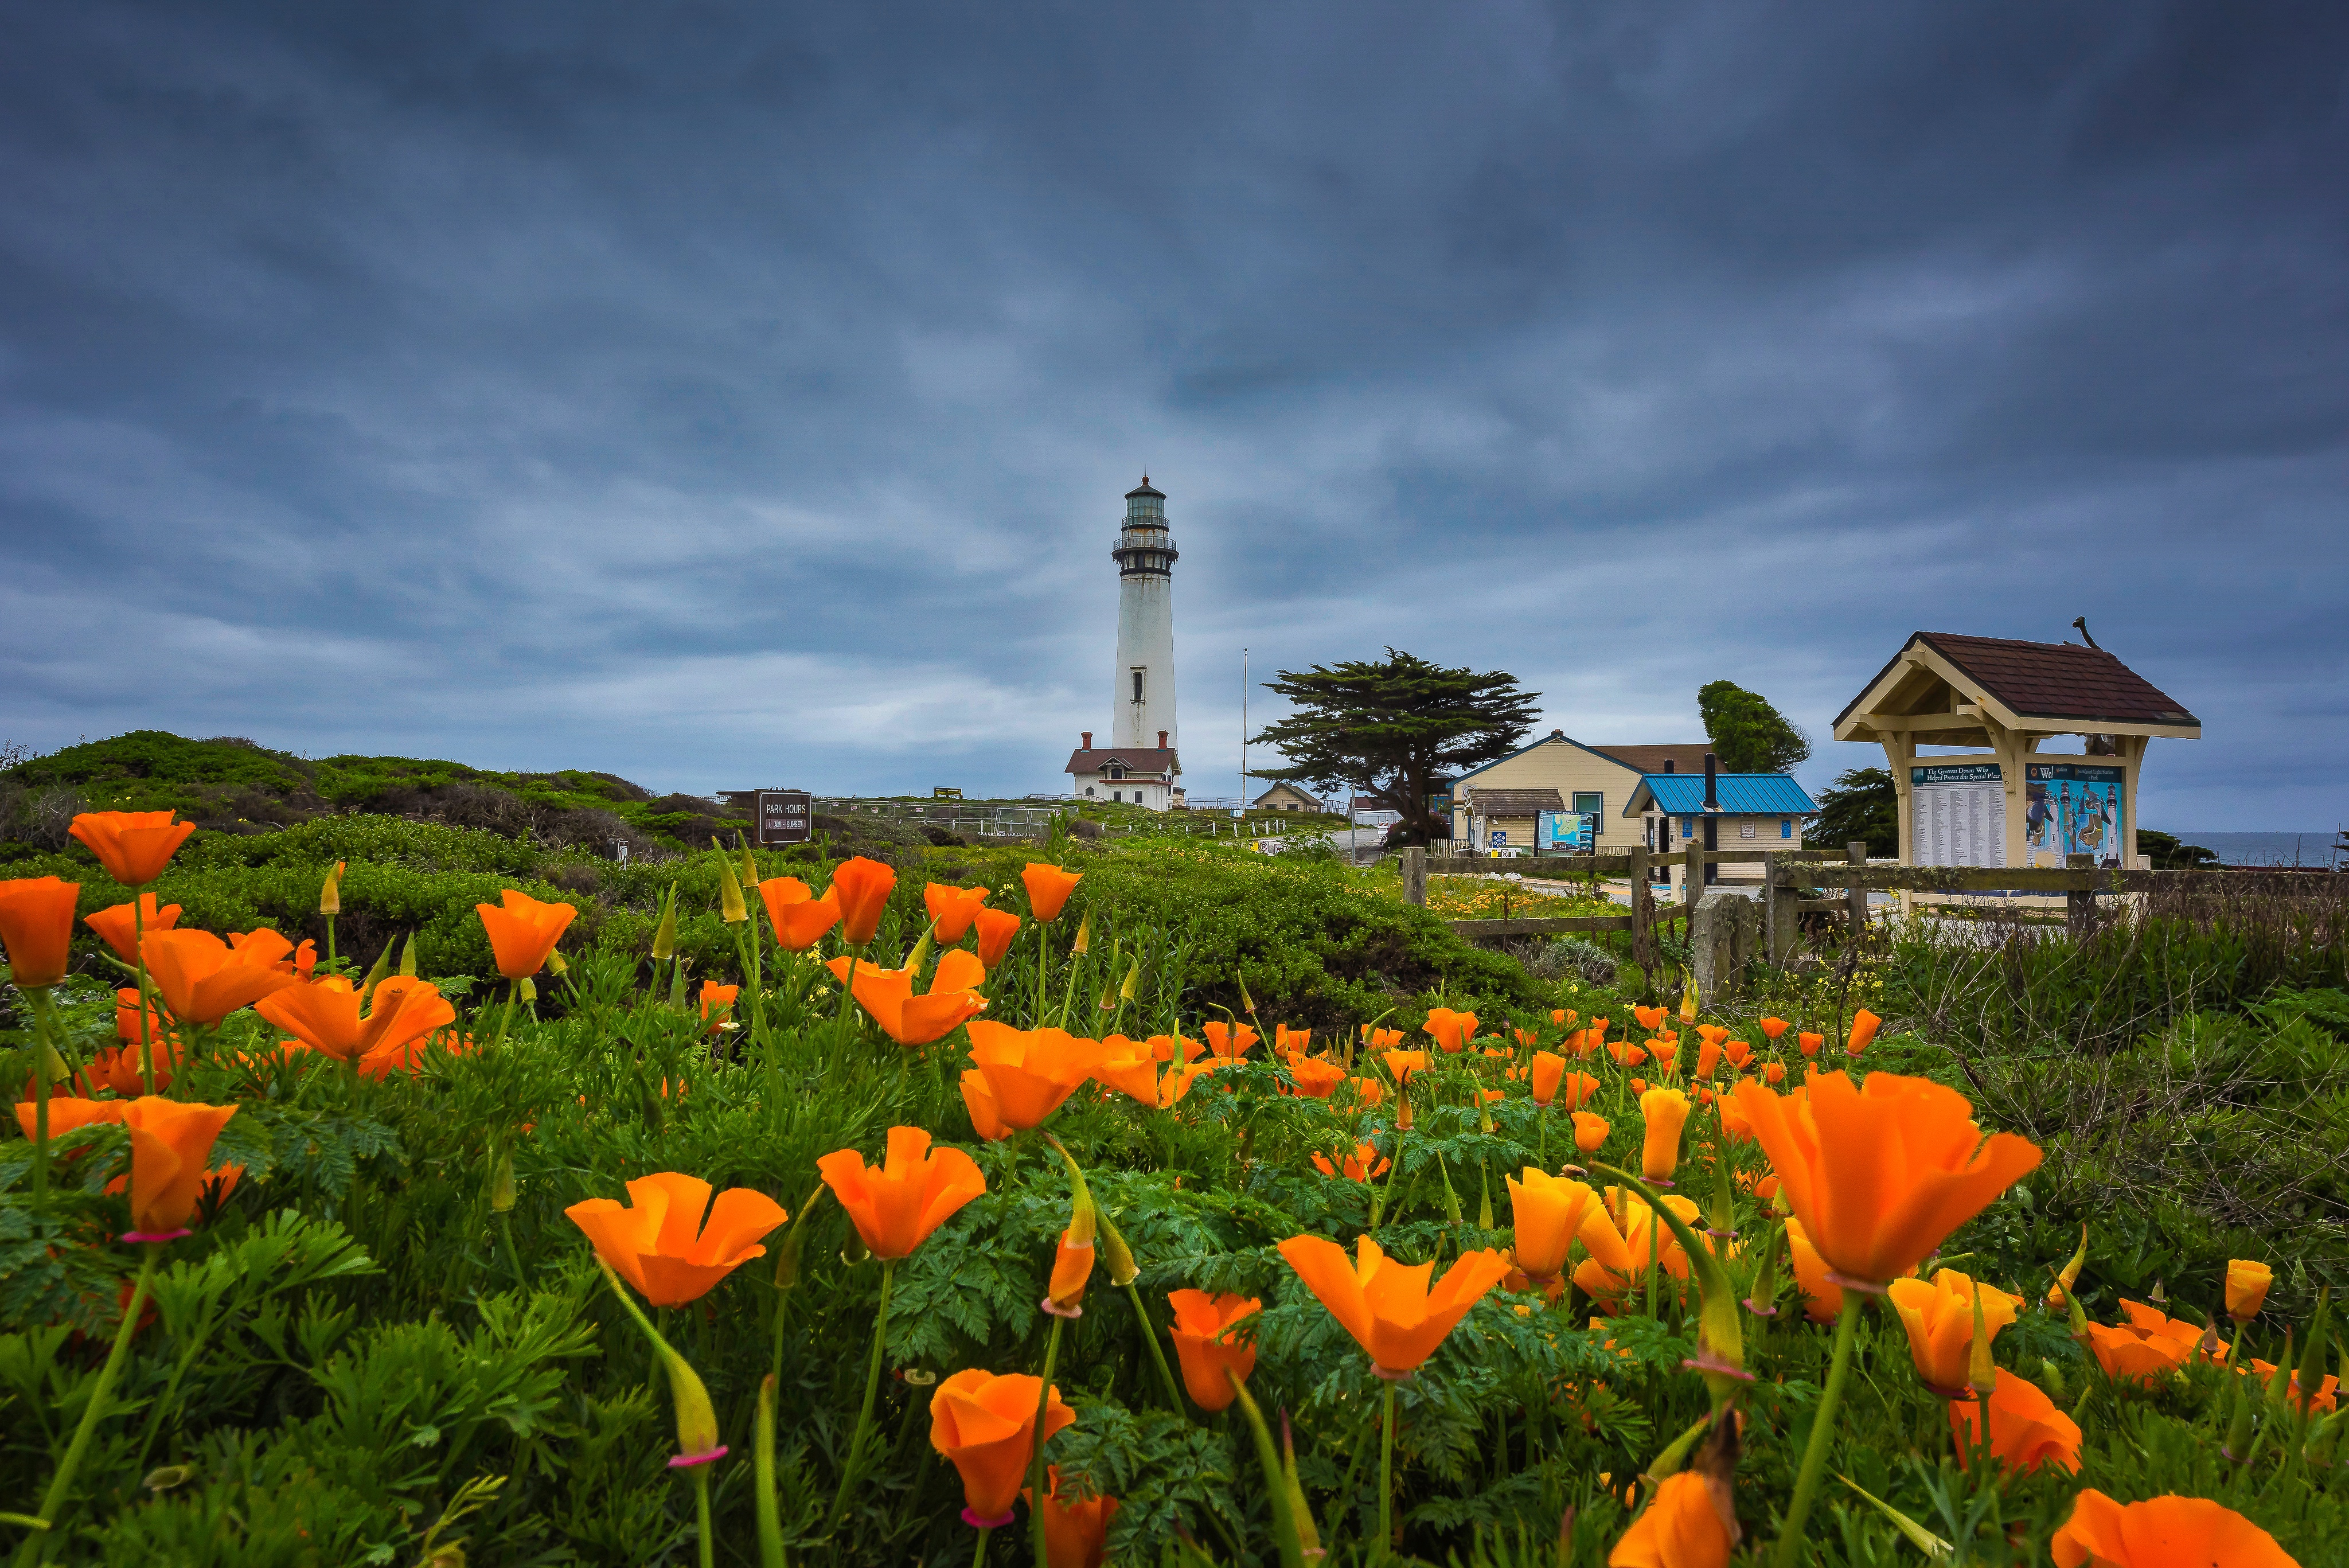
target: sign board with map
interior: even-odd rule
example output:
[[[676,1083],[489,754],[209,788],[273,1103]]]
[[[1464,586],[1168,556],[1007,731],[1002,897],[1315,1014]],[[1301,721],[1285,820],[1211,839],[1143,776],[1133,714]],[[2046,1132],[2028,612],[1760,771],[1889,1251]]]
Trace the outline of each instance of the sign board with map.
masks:
[[[1910,769],[1911,863],[1918,866],[2002,867],[2006,865],[2006,795],[2002,764],[1992,763],[1915,766]]]
[[[2120,767],[2064,763],[2026,763],[2027,807],[2025,841],[2030,858],[2033,864],[2061,866],[2071,854],[2088,854],[2098,867],[2119,867],[2126,840],[2125,770]]]
[[[1597,828],[1597,815],[1585,813],[1541,811],[1537,818],[1537,847],[1545,850],[1590,851],[1593,847]]]

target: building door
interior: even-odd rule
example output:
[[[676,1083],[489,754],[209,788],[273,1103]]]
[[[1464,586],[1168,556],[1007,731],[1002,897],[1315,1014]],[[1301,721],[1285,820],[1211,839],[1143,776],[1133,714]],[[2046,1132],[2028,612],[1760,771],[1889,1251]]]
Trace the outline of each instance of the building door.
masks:
[[[1719,817],[1708,815],[1703,818],[1703,847],[1708,851],[1717,850],[1719,846]],[[1704,867],[1703,884],[1709,887],[1719,880],[1720,867],[1709,861]]]

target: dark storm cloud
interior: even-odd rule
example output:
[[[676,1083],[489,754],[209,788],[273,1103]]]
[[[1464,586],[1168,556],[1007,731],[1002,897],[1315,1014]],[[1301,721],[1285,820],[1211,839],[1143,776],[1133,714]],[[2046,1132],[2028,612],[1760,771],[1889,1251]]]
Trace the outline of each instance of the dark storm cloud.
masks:
[[[0,732],[48,743],[146,724],[305,748],[420,751],[497,764],[598,766],[689,788],[783,775],[826,787],[1054,788],[1061,747],[1102,719],[1117,496],[1146,468],[1173,498],[1185,755],[1200,794],[1233,789],[1240,645],[1258,670],[1400,647],[1520,674],[1569,733],[1601,742],[1692,737],[1694,686],[1725,673],[1768,692],[1816,733],[1911,628],[2060,639],[2072,617],[2206,718],[2206,742],[2156,749],[2147,815],[2184,826],[2327,826],[2343,813],[2342,446],[2349,418],[2344,16],[2333,7],[1758,6],[968,8],[124,6],[27,12],[0,67]],[[1871,759],[1826,743],[1809,777]]]

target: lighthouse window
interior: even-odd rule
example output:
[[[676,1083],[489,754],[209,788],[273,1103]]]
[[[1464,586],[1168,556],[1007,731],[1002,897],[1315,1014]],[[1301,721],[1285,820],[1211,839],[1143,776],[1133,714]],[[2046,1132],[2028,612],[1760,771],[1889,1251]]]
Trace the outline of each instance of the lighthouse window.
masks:
[[[1143,700],[1143,681],[1144,670],[1135,669],[1132,673],[1133,692],[1132,701],[1136,703],[1141,703]]]

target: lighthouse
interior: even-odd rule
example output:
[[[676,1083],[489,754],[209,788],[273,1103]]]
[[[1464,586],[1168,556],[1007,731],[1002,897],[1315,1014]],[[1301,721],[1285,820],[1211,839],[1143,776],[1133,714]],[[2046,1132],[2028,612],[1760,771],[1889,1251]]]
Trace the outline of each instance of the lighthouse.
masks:
[[[1127,493],[1125,516],[1112,555],[1118,566],[1120,592],[1118,631],[1113,665],[1112,703],[1104,746],[1095,747],[1092,731],[1085,732],[1067,767],[1077,796],[1164,810],[1181,803],[1177,753],[1171,572],[1178,553],[1167,529],[1164,493],[1151,485],[1146,474],[1138,487]]]
[[[1110,735],[1113,745],[1173,749],[1177,746],[1171,572],[1178,553],[1167,529],[1164,493],[1151,485],[1146,474],[1138,487],[1125,494],[1126,514],[1112,555],[1120,575],[1119,627],[1114,667]]]

